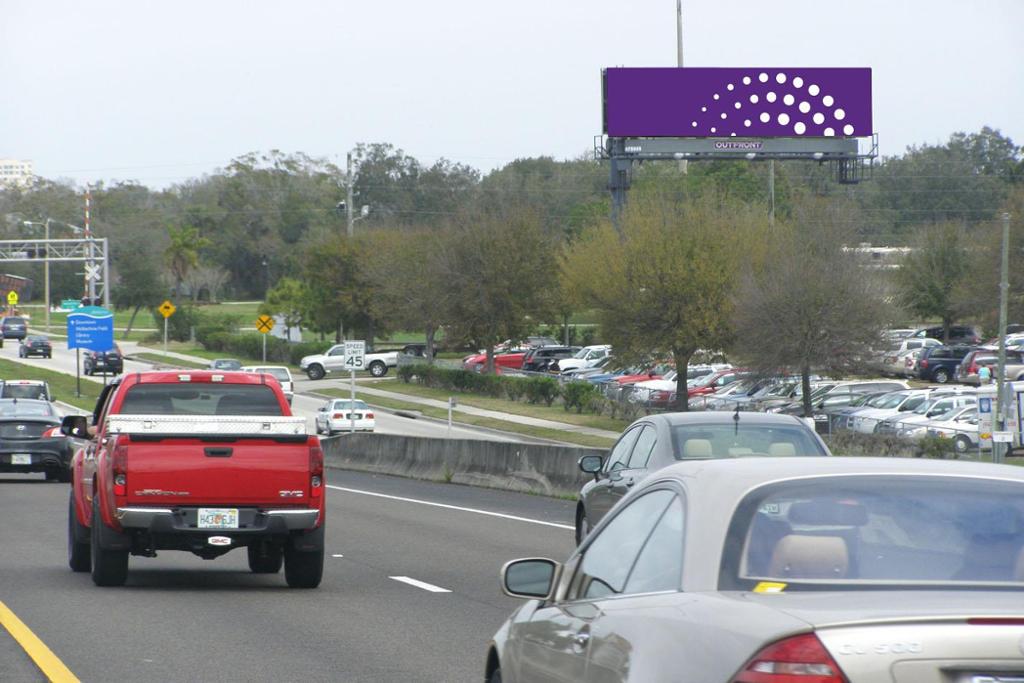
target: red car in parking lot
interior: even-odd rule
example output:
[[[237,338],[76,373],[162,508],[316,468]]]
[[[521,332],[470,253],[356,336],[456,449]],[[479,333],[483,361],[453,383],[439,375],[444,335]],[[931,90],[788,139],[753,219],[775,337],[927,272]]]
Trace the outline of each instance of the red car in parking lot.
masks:
[[[499,368],[520,369],[527,352],[525,349],[505,353],[495,354],[494,361],[496,369]],[[481,353],[468,356],[463,359],[463,369],[476,372],[481,372],[486,365],[487,358],[486,353]]]

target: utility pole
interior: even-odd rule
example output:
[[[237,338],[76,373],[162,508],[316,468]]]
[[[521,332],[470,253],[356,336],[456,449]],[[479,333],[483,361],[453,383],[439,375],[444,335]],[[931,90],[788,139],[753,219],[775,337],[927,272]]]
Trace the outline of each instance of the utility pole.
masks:
[[[346,174],[347,196],[346,205],[347,227],[347,236],[351,239],[354,235],[353,197],[353,181],[352,158],[352,152],[347,152],[347,169]]]
[[[1006,427],[1006,419],[1007,401],[1004,395],[1006,356],[1006,338],[1008,295],[1009,284],[1008,278],[1009,226],[1009,213],[1004,212],[1001,217],[1002,223],[1001,273],[1000,284],[999,335],[996,417],[998,424],[997,431],[1004,432]],[[1002,443],[993,440],[993,461],[997,463],[1004,462],[1004,447]]]

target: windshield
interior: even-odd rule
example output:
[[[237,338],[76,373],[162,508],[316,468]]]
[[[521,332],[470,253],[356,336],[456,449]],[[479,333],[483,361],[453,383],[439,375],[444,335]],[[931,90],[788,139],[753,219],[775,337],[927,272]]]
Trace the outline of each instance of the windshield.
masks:
[[[799,589],[799,583],[828,583],[831,589],[855,588],[876,583],[920,583],[929,588],[984,582],[1011,582],[1024,589],[1024,571],[1018,568],[1024,545],[1024,487],[1022,483],[962,477],[916,477],[903,475],[880,477],[821,478],[772,485],[751,493],[738,508],[729,531],[736,544],[727,543],[723,567],[732,566],[734,572],[724,580],[738,578],[740,585],[750,586],[765,580],[782,583],[788,590]]]
[[[903,401],[907,399],[907,395],[897,393],[895,394],[887,394],[875,407],[882,409],[890,409],[897,408]]]
[[[42,401],[28,400],[30,401],[4,400],[0,400],[0,415],[5,417],[18,416],[51,416],[55,414],[49,403]]]
[[[125,414],[160,415],[189,415],[280,416],[283,412],[273,391],[269,386],[257,384],[196,383],[191,385],[179,384],[138,384],[130,387],[119,412]]]
[[[345,410],[349,409],[362,410],[368,410],[369,408],[367,404],[360,400],[356,400],[354,403],[348,400],[338,400],[333,402],[333,410]]]
[[[797,425],[783,425],[746,422],[741,419],[738,423],[698,424],[677,425],[672,428],[674,455],[677,460],[755,456],[824,456],[828,454],[808,430]]]
[[[35,399],[48,400],[46,389],[42,384],[17,384],[5,383],[0,391],[0,395],[4,398]]]

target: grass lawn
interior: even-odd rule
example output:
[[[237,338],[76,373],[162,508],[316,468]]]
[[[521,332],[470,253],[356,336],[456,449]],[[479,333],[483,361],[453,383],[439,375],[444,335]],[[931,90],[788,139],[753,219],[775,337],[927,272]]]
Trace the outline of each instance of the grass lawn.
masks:
[[[450,396],[455,395],[460,404],[519,415],[556,421],[565,423],[617,432],[623,431],[631,422],[625,420],[587,414],[579,414],[565,410],[560,406],[552,406],[538,405],[470,394],[453,394],[444,390],[427,387],[416,384],[408,384],[397,381],[378,383],[377,388],[418,397],[447,401]]]
[[[552,429],[534,427],[517,423],[465,414],[456,412],[453,416],[453,424],[467,425],[498,430],[532,437],[597,448],[608,448],[615,442],[610,439]],[[447,419],[447,410],[363,393],[357,389],[356,394],[358,399],[365,401],[369,405],[395,410],[415,411],[425,416],[440,419]],[[317,393],[342,398],[350,398],[349,390],[335,389],[326,389]]]
[[[19,379],[42,380],[49,384],[51,396],[60,401],[90,411],[95,407],[95,404],[103,385],[88,380],[83,377],[81,383],[81,397],[76,396],[76,377],[64,373],[42,369],[0,358],[0,376],[6,379]]]

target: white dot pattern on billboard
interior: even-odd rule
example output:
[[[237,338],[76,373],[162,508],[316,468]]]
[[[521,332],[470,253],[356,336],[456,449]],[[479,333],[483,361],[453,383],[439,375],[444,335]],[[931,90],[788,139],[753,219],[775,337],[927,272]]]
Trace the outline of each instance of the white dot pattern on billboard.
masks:
[[[711,93],[710,102],[700,107],[700,113],[691,123],[691,127],[697,129],[694,134],[733,135],[740,131],[743,135],[778,134],[774,131],[759,131],[754,121],[748,118],[730,121],[726,110],[741,109],[744,103],[757,104],[763,101],[773,107],[759,113],[757,120],[763,124],[785,126],[791,135],[802,136],[806,135],[830,137],[837,135],[835,128],[825,125],[828,118],[843,122],[847,112],[841,107],[835,107],[827,117],[827,110],[837,103],[832,95],[823,94],[820,84],[810,82],[804,90],[805,78],[781,72],[763,72],[743,76],[738,87],[732,82],[724,84],[725,98],[718,92]],[[851,136],[855,131],[854,126],[847,124],[841,130],[842,135]],[[778,92],[781,85],[783,91],[790,88],[797,92]],[[786,107],[793,108],[788,111],[779,110]]]

